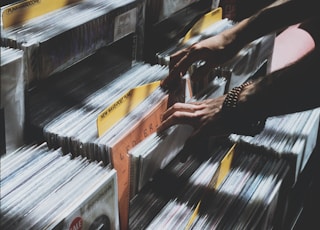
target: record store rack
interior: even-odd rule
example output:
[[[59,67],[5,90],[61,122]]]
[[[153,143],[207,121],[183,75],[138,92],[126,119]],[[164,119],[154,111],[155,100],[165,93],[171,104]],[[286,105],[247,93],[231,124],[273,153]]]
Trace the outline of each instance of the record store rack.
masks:
[[[111,229],[115,230],[162,229],[298,229],[311,220],[310,215],[317,215],[307,210],[319,201],[317,191],[319,184],[314,175],[319,174],[319,126],[320,108],[292,114],[268,118],[264,130],[254,137],[233,134],[226,138],[208,138],[199,143],[195,154],[187,157],[181,155],[181,150],[193,129],[186,125],[176,125],[161,133],[157,133],[156,128],[161,124],[161,116],[171,102],[172,97],[158,85],[168,75],[170,55],[184,47],[229,28],[255,8],[254,1],[248,1],[249,7],[244,4],[237,8],[237,16],[232,17],[227,10],[232,1],[224,0],[74,0],[70,1],[58,0],[19,0],[1,2],[1,94],[0,115],[1,191],[0,229]],[[268,34],[247,45],[230,61],[212,70],[202,82],[192,82],[187,73],[181,83],[182,91],[178,99],[186,102],[221,96],[232,88],[269,71],[272,53],[277,34]],[[189,73],[197,70],[203,63],[192,64]],[[270,0],[263,0],[258,4],[267,4]]]

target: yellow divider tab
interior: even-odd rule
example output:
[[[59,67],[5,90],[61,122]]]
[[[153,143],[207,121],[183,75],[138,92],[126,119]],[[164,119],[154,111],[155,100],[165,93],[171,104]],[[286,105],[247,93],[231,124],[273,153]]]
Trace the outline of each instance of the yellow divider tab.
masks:
[[[234,144],[227,153],[221,161],[218,169],[214,174],[211,179],[208,185],[209,188],[216,189],[218,188],[226,176],[229,172],[231,167],[232,161],[234,155],[235,149],[236,144]],[[197,205],[190,218],[185,228],[185,230],[191,229],[190,228],[192,224],[196,218],[199,212],[201,201],[202,200],[200,200]],[[205,195],[206,194],[202,195],[205,196]]]
[[[21,1],[15,4],[11,4],[4,8],[2,13],[3,27],[4,29],[13,26],[23,23],[29,20],[45,14],[61,8],[71,4],[82,0],[27,0],[25,1]]]
[[[129,90],[125,93],[117,100],[112,104],[101,112],[98,116],[97,120],[98,136],[102,136],[106,131],[130,112],[140,103],[154,91],[160,84],[160,80],[152,83],[146,84]]]
[[[188,222],[185,228],[185,230],[189,230],[197,216],[199,212],[201,201],[202,200],[200,200],[197,205]]]
[[[236,144],[234,144],[230,149],[226,155],[225,155],[220,164],[217,181],[215,184],[215,188],[217,189],[220,185],[226,176],[229,172],[231,167],[232,160],[234,155],[235,149]]]
[[[216,22],[222,19],[222,9],[223,8],[219,7],[206,14],[195,23],[193,27],[189,30],[185,36],[182,41],[182,45],[183,44],[189,40],[190,38],[199,34]]]

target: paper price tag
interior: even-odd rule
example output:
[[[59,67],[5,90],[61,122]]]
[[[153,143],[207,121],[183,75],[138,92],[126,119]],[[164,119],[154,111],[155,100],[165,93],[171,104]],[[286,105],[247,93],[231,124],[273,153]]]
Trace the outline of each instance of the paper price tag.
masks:
[[[137,8],[134,8],[120,15],[115,18],[114,31],[114,41],[116,41],[122,38],[131,33],[135,32],[136,28],[137,18]]]

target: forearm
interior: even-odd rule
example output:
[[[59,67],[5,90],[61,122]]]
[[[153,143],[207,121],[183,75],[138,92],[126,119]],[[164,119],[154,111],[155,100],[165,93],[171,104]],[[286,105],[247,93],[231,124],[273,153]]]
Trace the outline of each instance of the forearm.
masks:
[[[302,59],[294,65],[288,67],[275,72],[258,80],[253,84],[245,88],[240,94],[237,107],[234,112],[240,116],[248,117],[248,119],[257,120],[273,116],[291,113],[315,108],[320,106],[320,82],[319,65],[320,55],[319,50],[315,50]]]
[[[272,4],[262,9],[252,16],[237,23],[234,27],[230,29],[225,31],[221,34],[230,45],[229,49],[233,50],[236,52],[242,48],[243,46],[260,37],[272,32],[276,32],[286,27],[303,21],[317,14],[317,8],[315,5],[316,0],[278,0]]]

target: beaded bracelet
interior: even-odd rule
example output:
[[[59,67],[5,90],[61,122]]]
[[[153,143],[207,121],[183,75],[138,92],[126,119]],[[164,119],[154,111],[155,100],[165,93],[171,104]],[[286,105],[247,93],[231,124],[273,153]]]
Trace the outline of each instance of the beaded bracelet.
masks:
[[[234,110],[237,106],[240,94],[244,88],[245,87],[253,83],[251,82],[253,81],[248,81],[239,86],[235,87],[227,93],[227,95],[223,103],[222,110],[222,111],[227,112],[226,115],[229,116],[232,114],[233,108]],[[236,133],[239,134],[254,136],[262,131],[265,125],[265,119],[261,119],[263,120],[256,120],[246,121],[239,123],[236,120],[235,123]]]
[[[238,102],[239,96],[244,87],[248,86],[248,85],[252,84],[252,81],[248,81],[239,86],[235,87],[230,91],[228,92],[226,97],[223,103],[223,110],[235,108],[236,107]]]

